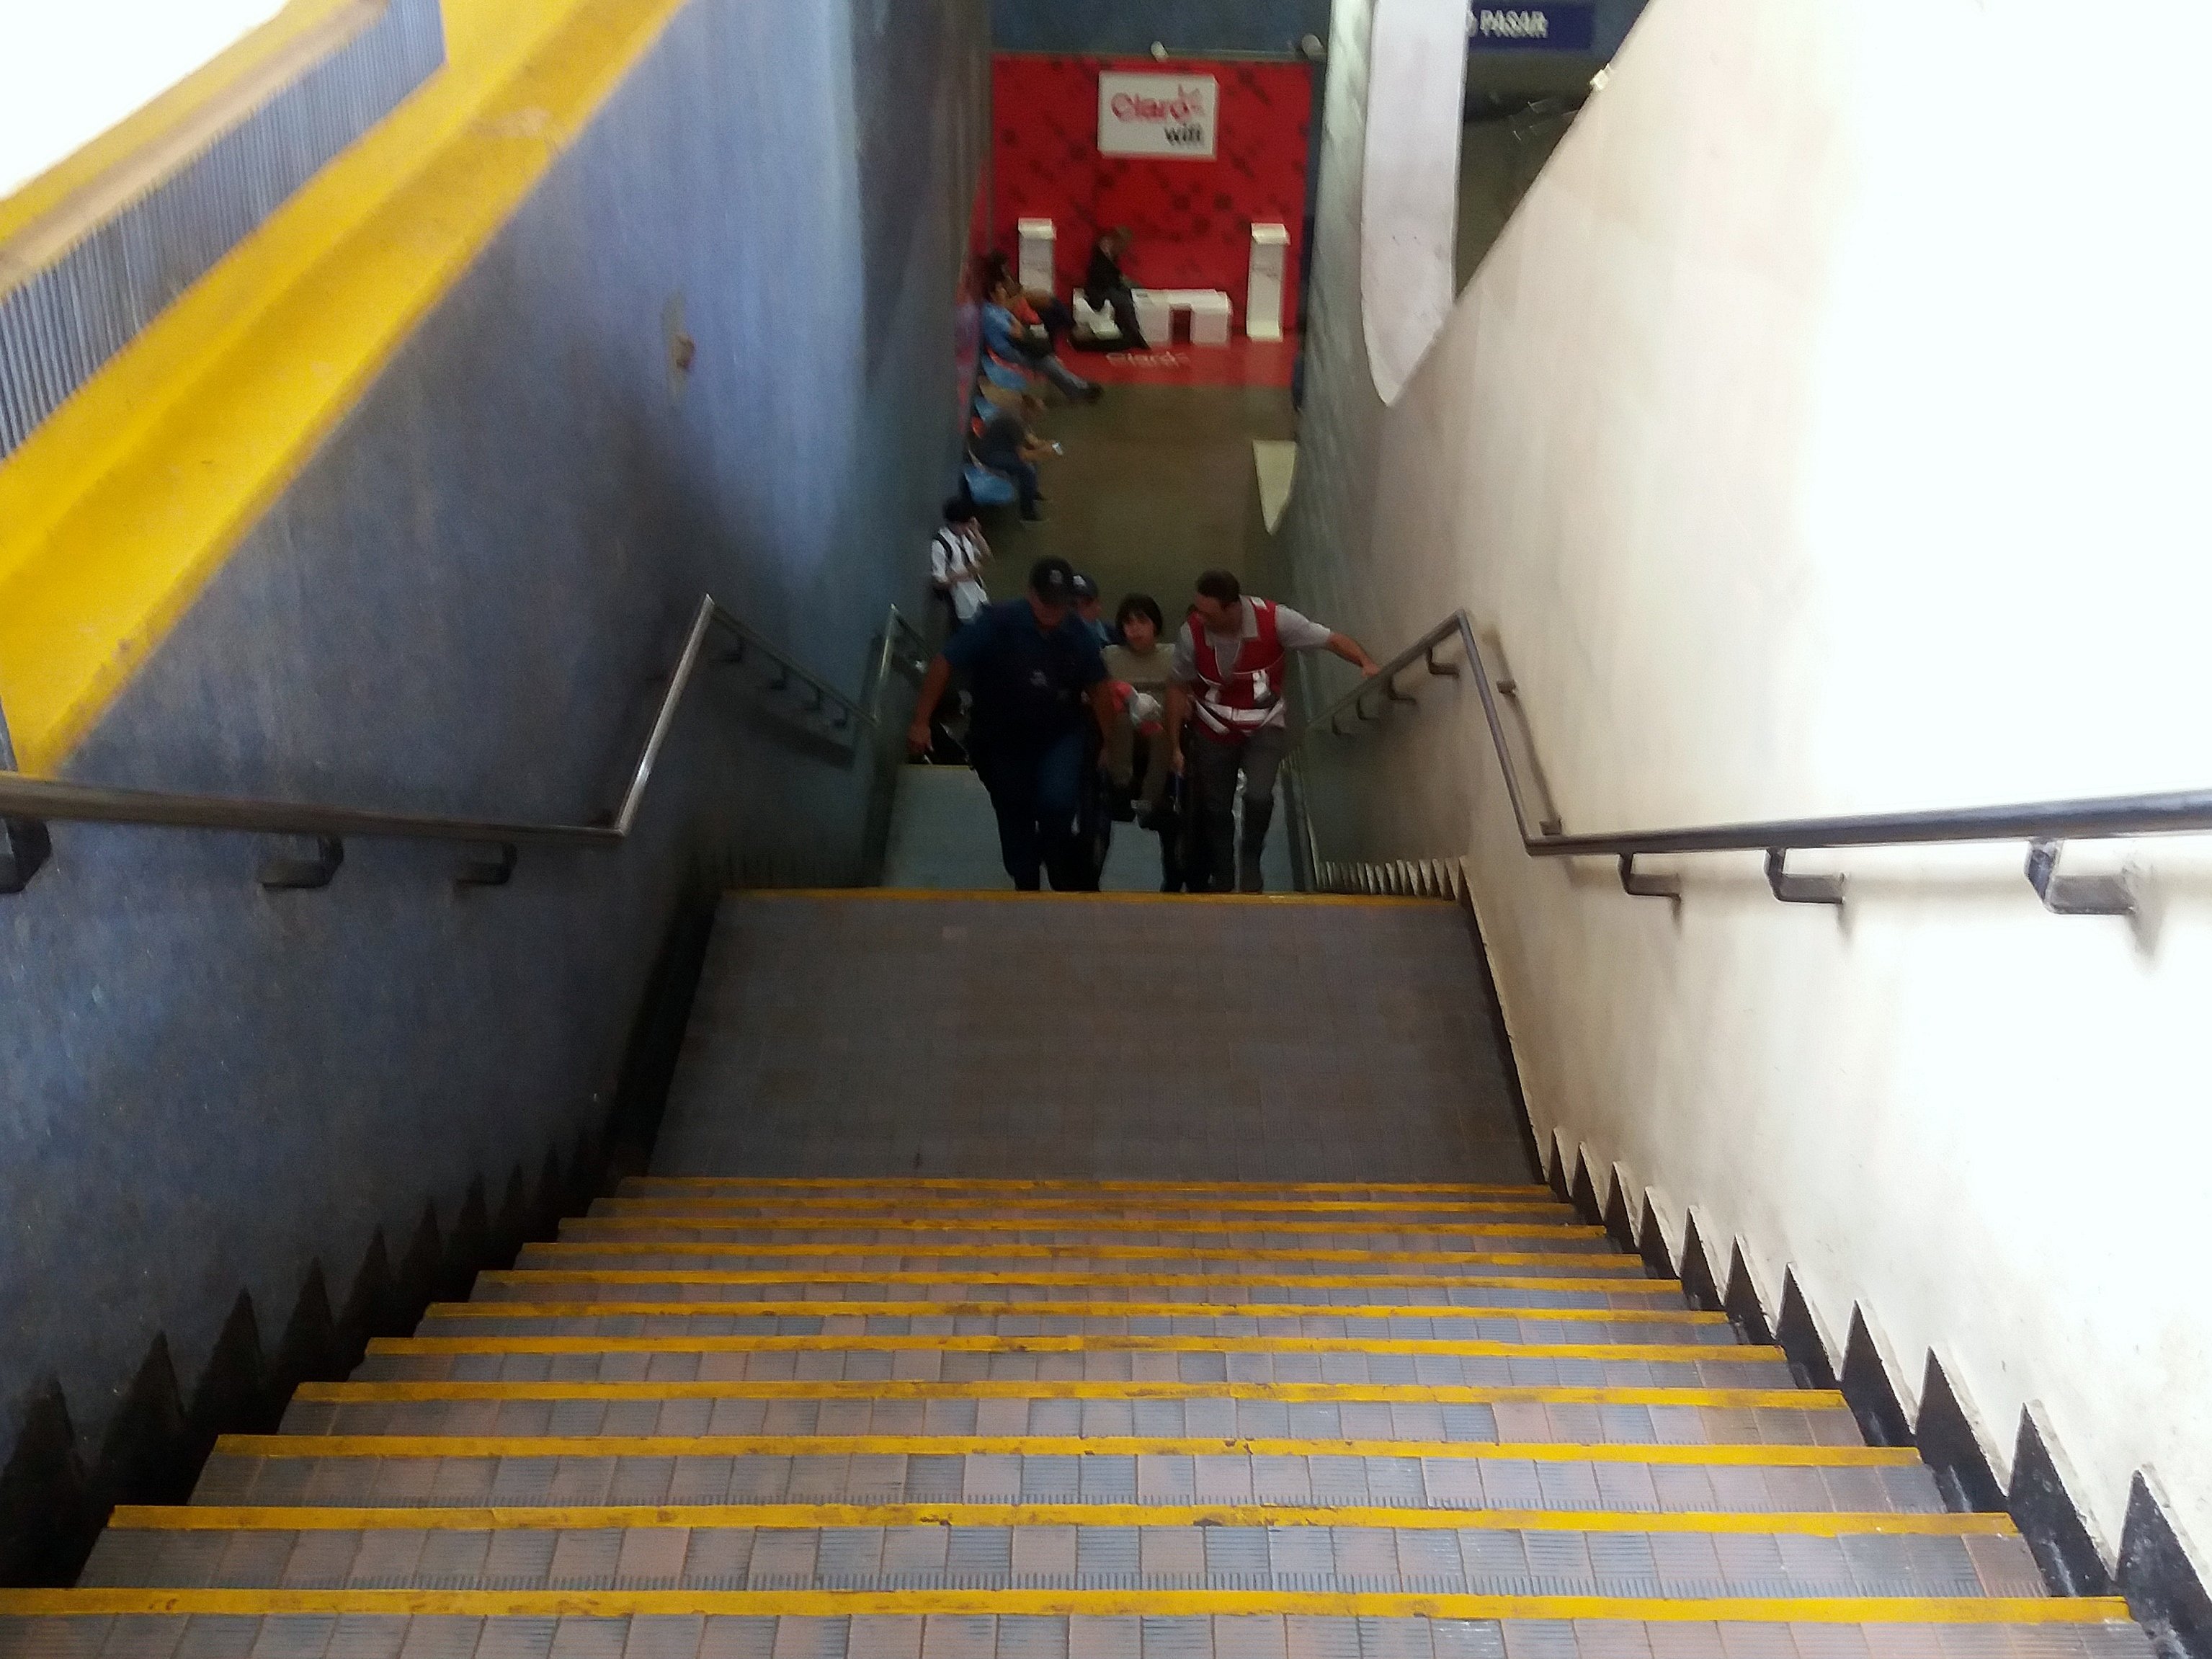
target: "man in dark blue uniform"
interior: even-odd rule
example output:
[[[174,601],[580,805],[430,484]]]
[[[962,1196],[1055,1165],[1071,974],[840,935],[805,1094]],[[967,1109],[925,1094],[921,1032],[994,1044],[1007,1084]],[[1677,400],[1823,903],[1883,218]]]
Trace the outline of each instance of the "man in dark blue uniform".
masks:
[[[1004,866],[1018,890],[1037,891],[1046,873],[1056,891],[1095,890],[1098,875],[1080,835],[1085,769],[1091,763],[1091,721],[1100,736],[1110,729],[1115,712],[1099,644],[1075,612],[1076,576],[1066,561],[1048,557],[1035,565],[1024,598],[985,607],[948,643],[929,667],[908,733],[909,750],[918,755],[928,750],[932,718],[956,670],[965,674],[974,703],[968,747],[997,813]]]

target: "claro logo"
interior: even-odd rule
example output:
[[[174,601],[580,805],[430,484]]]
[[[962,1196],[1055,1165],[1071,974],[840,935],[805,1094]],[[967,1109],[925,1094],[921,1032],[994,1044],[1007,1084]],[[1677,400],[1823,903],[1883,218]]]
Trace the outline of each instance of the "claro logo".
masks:
[[[1109,105],[1115,119],[1127,123],[1160,123],[1182,127],[1202,121],[1206,114],[1206,92],[1204,87],[1180,87],[1173,100],[1148,97],[1126,93],[1115,95]]]
[[[1475,33],[1482,37],[1518,40],[1542,40],[1549,37],[1549,16],[1541,10],[1481,9],[1476,13]]]

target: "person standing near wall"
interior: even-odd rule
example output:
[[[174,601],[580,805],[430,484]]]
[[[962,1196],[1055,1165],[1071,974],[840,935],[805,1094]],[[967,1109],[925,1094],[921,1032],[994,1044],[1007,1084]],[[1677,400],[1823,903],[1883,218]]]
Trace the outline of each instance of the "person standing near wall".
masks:
[[[1189,883],[1192,892],[1262,891],[1261,858],[1272,815],[1275,777],[1291,743],[1284,693],[1290,653],[1325,648],[1373,677],[1380,668],[1356,640],[1311,621],[1285,605],[1244,596],[1235,574],[1217,568],[1200,577],[1191,617],[1177,638],[1170,674],[1168,723],[1170,764],[1186,776],[1194,830]],[[1244,830],[1240,848],[1235,826],[1235,797],[1240,774],[1245,787]],[[1195,741],[1184,744],[1186,726],[1196,726]]]
[[[1098,871],[1084,848],[1079,823],[1093,750],[1085,721],[1086,703],[1099,743],[1105,741],[1115,712],[1099,647],[1074,614],[1074,572],[1064,559],[1039,560],[1023,599],[987,607],[940,651],[927,671],[908,732],[909,750],[919,757],[931,747],[933,717],[956,672],[966,675],[974,701],[968,745],[997,816],[1003,863],[1018,890],[1037,891],[1047,875],[1056,890],[1095,890]]]
[[[933,592],[950,610],[948,633],[956,633],[990,603],[981,576],[982,568],[993,555],[979,526],[977,508],[965,495],[948,499],[944,507],[944,523],[933,538],[931,550]]]

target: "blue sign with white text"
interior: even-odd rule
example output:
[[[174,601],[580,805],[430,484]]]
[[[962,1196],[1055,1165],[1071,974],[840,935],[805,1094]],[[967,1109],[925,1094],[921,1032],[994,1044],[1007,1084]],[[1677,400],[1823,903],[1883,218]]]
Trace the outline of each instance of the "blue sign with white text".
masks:
[[[1474,51],[1519,50],[1586,53],[1594,50],[1595,40],[1595,8],[1590,3],[1535,3],[1512,5],[1475,5],[1470,11],[1470,46]]]

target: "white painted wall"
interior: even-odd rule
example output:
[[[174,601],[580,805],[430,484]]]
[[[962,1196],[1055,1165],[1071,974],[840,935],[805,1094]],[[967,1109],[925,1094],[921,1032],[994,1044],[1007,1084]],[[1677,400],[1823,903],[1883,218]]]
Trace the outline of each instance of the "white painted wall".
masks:
[[[1363,319],[1377,392],[1386,403],[1395,401],[1445,320],[1454,300],[1455,220],[1468,29],[1465,0],[1377,0],[1371,45],[1376,81],[1392,91],[1370,110],[1364,142],[1363,284],[1367,291],[1390,294],[1391,303],[1366,308]]]
[[[0,99],[0,198],[4,198],[136,111],[283,9],[285,0],[0,0],[0,60],[6,64],[7,92]]]
[[[2104,12],[2039,0],[1656,0],[1393,409],[1373,392],[1358,286],[1362,206],[1354,127],[1387,85],[1366,86],[1368,0],[1340,0],[1299,477],[1283,543],[1294,596],[1387,651],[1463,604],[1502,640],[1569,828],[1596,829],[2212,786],[2212,544],[2203,498],[2212,443],[2203,175],[2212,112],[2124,72],[2150,40],[2174,64],[2212,60],[2212,13],[2184,0]],[[1532,862],[1521,853],[1470,696],[1437,681],[1418,716],[1317,754],[1323,852],[1334,858],[1468,856],[1536,1121],[1657,1193],[1670,1237],[1692,1203],[1722,1251],[1738,1235],[1769,1297],[1793,1267],[1826,1329],[1840,1336],[1859,1302],[1903,1363],[1908,1406],[1931,1346],[1996,1433],[2002,1475],[2023,1402],[2040,1399],[2110,1543],[2138,1466],[2161,1475],[2184,1529],[2212,1542],[2212,1317],[2200,1267],[2212,1179],[2212,838],[2078,851],[2082,869],[2134,865],[2149,897],[2141,924],[2047,916],[2021,878],[2019,847],[1802,858],[1852,880],[1844,914],[1774,904],[1752,855],[1686,860],[1680,909],[1622,896],[1609,868]]]

